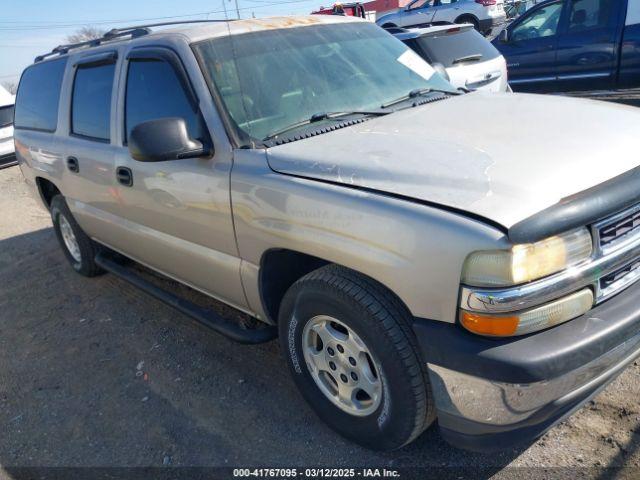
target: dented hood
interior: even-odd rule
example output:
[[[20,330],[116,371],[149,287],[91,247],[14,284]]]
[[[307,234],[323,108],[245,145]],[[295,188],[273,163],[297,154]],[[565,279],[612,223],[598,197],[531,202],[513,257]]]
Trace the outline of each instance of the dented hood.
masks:
[[[595,101],[538,95],[481,93],[476,92],[404,110],[350,127],[268,149],[267,156],[270,167],[277,172],[371,189],[412,198],[466,211],[487,218],[508,228],[568,196],[587,189],[632,169],[640,164],[640,109]]]

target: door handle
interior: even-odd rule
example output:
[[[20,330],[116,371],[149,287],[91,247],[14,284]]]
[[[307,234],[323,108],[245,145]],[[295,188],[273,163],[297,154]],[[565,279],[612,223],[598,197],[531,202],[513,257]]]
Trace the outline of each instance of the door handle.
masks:
[[[79,171],[79,164],[77,158],[71,156],[67,158],[66,162],[68,170],[74,173],[78,173]]]
[[[124,167],[117,167],[116,172],[116,177],[119,183],[125,186],[129,187],[133,186],[133,177],[131,169]]]

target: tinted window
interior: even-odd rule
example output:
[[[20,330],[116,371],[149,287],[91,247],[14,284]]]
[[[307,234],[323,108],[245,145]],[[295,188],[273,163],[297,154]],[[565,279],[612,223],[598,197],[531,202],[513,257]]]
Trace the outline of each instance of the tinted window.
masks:
[[[0,128],[8,126],[13,123],[14,111],[14,105],[9,105],[11,106],[0,107]]]
[[[404,42],[431,63],[437,62],[442,64],[447,68],[452,66],[485,61],[497,58],[500,54],[497,49],[480,34],[472,28],[450,32],[443,32],[436,35],[431,35],[409,40]]]
[[[60,90],[67,58],[45,62],[30,67],[23,73],[17,94],[15,110],[15,126],[19,128],[26,128],[52,131],[56,130]]]
[[[569,31],[573,32],[577,32],[590,29],[606,27],[609,23],[610,17],[614,10],[614,0],[572,0],[569,21]]]
[[[72,132],[84,136],[105,140],[110,140],[110,120],[112,87],[115,70],[115,63],[89,67],[79,67],[76,73],[73,88],[72,113]]]
[[[126,96],[126,116],[125,123],[127,138],[134,127],[143,122],[160,118],[179,117],[186,121],[189,133],[192,138],[203,140],[202,125],[198,112],[191,103],[177,74],[172,66],[168,62],[157,60],[134,60],[129,63]]]
[[[546,6],[535,11],[521,22],[518,26],[514,28],[511,35],[511,39],[515,41],[546,37],[552,36],[556,35],[562,8],[562,3],[558,2]]]

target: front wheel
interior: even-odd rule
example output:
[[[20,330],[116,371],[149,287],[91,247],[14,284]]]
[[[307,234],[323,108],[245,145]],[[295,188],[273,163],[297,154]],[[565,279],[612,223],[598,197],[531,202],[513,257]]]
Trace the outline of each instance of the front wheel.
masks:
[[[390,450],[402,447],[413,440],[431,424],[435,416],[425,366],[420,359],[410,326],[410,315],[404,306],[389,292],[377,282],[343,267],[331,265],[317,270],[300,279],[290,288],[282,302],[279,319],[281,345],[296,384],[302,394],[322,420],[342,435],[366,447],[378,450]]]

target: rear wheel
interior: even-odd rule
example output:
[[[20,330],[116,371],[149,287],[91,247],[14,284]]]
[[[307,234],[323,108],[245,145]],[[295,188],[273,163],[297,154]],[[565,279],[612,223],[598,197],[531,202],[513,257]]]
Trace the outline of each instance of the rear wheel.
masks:
[[[468,15],[464,15],[455,20],[456,25],[457,24],[471,24],[474,26],[475,30],[479,31],[480,30],[479,21],[475,17]]]
[[[77,272],[88,277],[92,277],[105,272],[96,264],[94,260],[99,248],[100,247],[84,233],[73,217],[62,195],[55,195],[51,201],[50,210],[54,229],[60,245],[68,261]]]
[[[435,415],[424,363],[420,359],[410,323],[410,314],[397,298],[377,282],[343,267],[331,265],[319,269],[298,280],[287,292],[280,308],[279,321],[281,345],[296,384],[305,398],[322,420],[343,436],[364,446],[379,450],[393,450],[411,442],[433,422]]]

